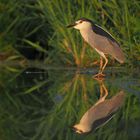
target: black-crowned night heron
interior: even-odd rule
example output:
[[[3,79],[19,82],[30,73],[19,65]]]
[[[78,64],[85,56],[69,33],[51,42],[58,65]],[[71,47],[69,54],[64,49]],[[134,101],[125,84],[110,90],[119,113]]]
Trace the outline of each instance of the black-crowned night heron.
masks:
[[[68,28],[70,27],[74,27],[74,28],[79,30],[82,36],[87,43],[99,53],[101,57],[100,65],[100,69],[97,75],[94,76],[96,77],[100,77],[104,76],[103,71],[105,68],[108,62],[108,59],[106,58],[106,54],[108,54],[112,56],[114,58],[121,63],[123,63],[125,59],[124,55],[121,49],[119,44],[112,36],[112,35],[99,26],[95,24],[90,20],[86,18],[80,18],[79,20],[75,21],[76,22],[72,24],[67,26]],[[102,58],[104,58],[105,62],[103,65],[103,60]]]
[[[114,116],[116,112],[122,105],[124,100],[125,94],[123,91],[121,91],[118,93],[110,99],[105,99],[108,93],[104,93],[106,94],[98,100],[92,107],[87,110],[87,111],[82,117],[79,123],[73,126],[74,131],[77,133],[81,134],[88,133],[92,130],[94,130],[96,129],[107,122]]]

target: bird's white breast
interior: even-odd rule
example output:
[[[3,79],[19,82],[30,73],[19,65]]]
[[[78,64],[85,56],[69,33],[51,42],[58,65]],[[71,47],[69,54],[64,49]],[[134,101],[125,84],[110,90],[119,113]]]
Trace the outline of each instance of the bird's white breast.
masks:
[[[88,28],[84,30],[80,30],[80,32],[85,41],[93,48],[103,57],[104,57],[104,53],[106,53],[106,49],[109,45],[109,43],[107,39],[107,38],[104,37],[93,32],[93,30],[89,28]]]
[[[80,32],[85,41],[93,48],[97,50],[96,47],[97,46],[96,43],[97,43],[97,39],[96,34],[91,30],[93,29],[88,28],[90,29],[80,30]]]
[[[94,36],[94,31],[93,33],[92,29],[89,28],[87,29],[80,30],[80,32],[85,41],[90,44],[90,37],[95,37]],[[93,39],[94,39],[95,38],[93,38]]]

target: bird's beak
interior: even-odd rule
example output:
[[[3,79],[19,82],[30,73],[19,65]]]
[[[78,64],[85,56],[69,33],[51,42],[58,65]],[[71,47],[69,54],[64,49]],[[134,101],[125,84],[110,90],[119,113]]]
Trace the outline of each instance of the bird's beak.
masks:
[[[76,23],[72,23],[74,24],[71,24],[65,27],[69,28],[73,27],[77,24]]]

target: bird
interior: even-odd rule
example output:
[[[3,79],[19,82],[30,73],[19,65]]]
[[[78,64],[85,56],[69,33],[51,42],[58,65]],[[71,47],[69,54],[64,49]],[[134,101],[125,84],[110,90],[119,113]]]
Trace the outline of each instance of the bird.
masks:
[[[108,94],[106,94],[102,97],[91,107],[90,107],[82,117],[79,123],[74,125],[73,128],[74,131],[79,134],[86,134],[94,130],[95,130],[106,123],[113,118],[115,114],[122,105],[124,101],[125,94],[122,90],[119,92],[114,96],[110,99],[105,99]]]
[[[96,51],[100,56],[100,68],[97,74],[94,75],[94,77],[104,77],[105,75],[103,72],[108,62],[108,60],[106,56],[107,54],[110,55],[118,61],[118,62],[123,63],[124,63],[125,59],[125,56],[121,48],[120,49],[120,45],[116,39],[108,32],[100,26],[96,24],[91,20],[86,18],[81,18],[79,19],[73,23],[67,26],[67,28],[73,27],[74,28],[80,31],[80,33],[85,41],[86,42],[94,49],[96,50]],[[105,60],[104,64],[103,61],[103,60]]]

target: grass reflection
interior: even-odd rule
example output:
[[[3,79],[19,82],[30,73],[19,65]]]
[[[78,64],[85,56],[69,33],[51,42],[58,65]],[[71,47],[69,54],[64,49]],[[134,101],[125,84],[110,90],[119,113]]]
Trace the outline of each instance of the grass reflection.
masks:
[[[128,139],[129,136],[133,138],[138,138],[136,123],[139,123],[140,116],[139,105],[139,96],[134,92],[138,87],[136,83],[131,89],[129,81],[125,81],[125,78],[123,79],[115,77],[115,79],[110,78],[105,80],[103,84],[105,85],[108,90],[108,99],[112,98],[118,92],[123,88],[126,93],[126,99],[124,105],[115,116],[109,123],[93,132],[88,135],[82,136],[74,133],[71,128],[74,124],[80,120],[82,115],[94,104],[99,100],[100,96],[100,85],[98,81],[92,78],[92,75],[88,74],[79,74],[79,72],[58,71],[48,70],[50,71],[38,70],[41,72],[37,74],[38,69],[31,69],[27,70],[35,73],[26,73],[27,71],[19,72],[20,73],[16,74],[14,80],[11,71],[7,76],[2,74],[1,77],[2,88],[0,96],[0,139],[14,140],[18,139],[27,140],[50,140],[55,139],[59,140],[66,139],[74,140],[89,139],[110,139],[114,140],[117,134],[117,139]],[[124,86],[118,84],[118,82],[125,83],[130,90]],[[7,71],[1,71],[1,73],[5,73]],[[133,83],[133,78],[129,80]]]

